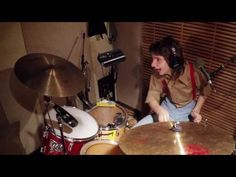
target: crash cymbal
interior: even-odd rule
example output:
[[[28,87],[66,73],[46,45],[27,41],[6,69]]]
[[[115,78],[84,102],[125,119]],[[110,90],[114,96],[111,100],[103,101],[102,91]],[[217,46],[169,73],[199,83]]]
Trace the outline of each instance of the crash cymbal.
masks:
[[[54,55],[41,53],[32,53],[34,54],[29,54],[22,57],[16,62],[14,70],[17,77],[20,81],[28,87],[46,96],[61,97],[73,96],[83,89],[85,81],[81,70],[79,70],[76,66],[64,59],[60,57]]]
[[[130,155],[174,155],[209,154],[216,154],[223,155],[230,154],[233,152],[235,144],[233,137],[225,133],[220,129],[214,126],[210,125],[204,125],[191,122],[182,122],[179,124],[180,128],[179,131],[173,131],[172,128],[173,126],[171,122],[158,122],[156,123],[143,125],[129,130],[120,138],[119,145],[121,149],[125,154]]]

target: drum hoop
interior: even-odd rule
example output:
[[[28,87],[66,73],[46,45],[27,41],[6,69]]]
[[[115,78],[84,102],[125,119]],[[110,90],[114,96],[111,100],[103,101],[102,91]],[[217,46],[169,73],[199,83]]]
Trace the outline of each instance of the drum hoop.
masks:
[[[74,138],[66,136],[64,136],[64,139],[68,140],[70,142],[79,142],[88,141],[95,138],[97,135],[99,131],[99,128],[96,133],[93,135],[89,137],[85,138]],[[56,135],[56,137],[61,139],[61,136],[59,135],[54,134],[54,133],[51,127],[47,125],[48,127],[49,128],[45,131],[50,131],[55,137]]]
[[[105,143],[114,145],[118,145],[118,142],[111,140],[94,140],[92,141],[91,141],[83,145],[80,151],[80,155],[85,155],[88,149],[88,147],[91,147],[92,145]]]
[[[117,130],[117,131],[124,128],[125,126],[125,124],[123,123],[117,126],[114,127],[116,128],[111,127],[113,128],[109,128],[109,126],[104,127],[100,126],[99,129],[103,131],[110,131]],[[124,122],[126,122],[125,120]]]

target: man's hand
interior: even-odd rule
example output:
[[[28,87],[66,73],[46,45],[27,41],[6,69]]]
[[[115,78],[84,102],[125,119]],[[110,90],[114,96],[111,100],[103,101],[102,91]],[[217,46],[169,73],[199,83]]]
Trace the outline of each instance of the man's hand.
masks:
[[[201,114],[200,116],[200,111],[204,103],[207,98],[208,97],[204,96],[200,95],[194,108],[191,113],[192,119],[193,117],[193,122],[197,122],[197,123],[201,122],[202,118]]]
[[[194,110],[192,110],[191,115],[193,118],[193,122],[200,123],[202,119],[202,117],[200,113]]]
[[[169,115],[168,111],[167,111],[162,107],[160,106],[158,109],[157,116],[158,114],[158,121],[161,122],[165,122],[170,121]]]
[[[158,121],[161,122],[165,122],[170,121],[169,114],[167,110],[165,110],[161,105],[160,107],[159,103],[154,99],[149,102],[149,103],[151,110],[157,114],[158,116]]]

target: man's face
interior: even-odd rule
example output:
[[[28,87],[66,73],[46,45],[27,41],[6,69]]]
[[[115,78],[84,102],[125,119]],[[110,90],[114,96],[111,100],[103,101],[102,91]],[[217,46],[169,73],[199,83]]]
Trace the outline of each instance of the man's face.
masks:
[[[170,68],[168,64],[164,58],[163,56],[159,55],[152,54],[152,63],[151,65],[159,75],[163,75],[168,73],[170,70]]]

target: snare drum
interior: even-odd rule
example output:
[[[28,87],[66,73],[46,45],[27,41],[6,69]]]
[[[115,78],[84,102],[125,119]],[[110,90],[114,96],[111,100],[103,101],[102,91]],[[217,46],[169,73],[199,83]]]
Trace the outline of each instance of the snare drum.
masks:
[[[103,140],[119,141],[120,137],[125,133],[125,130],[127,122],[127,114],[125,110],[121,107],[117,105],[114,107],[102,107],[96,106],[93,108],[88,112],[91,116],[95,118],[98,123],[100,127],[99,129],[99,133],[96,139]]]
[[[78,125],[74,127],[70,127],[70,126],[63,123],[63,134],[65,145],[66,150],[68,155],[76,155],[80,154],[80,151],[83,145],[89,141],[93,140],[97,135],[99,128],[99,127],[96,121],[92,116],[85,112],[74,107],[66,106],[61,107],[66,110],[69,113],[78,121]],[[48,113],[45,118],[46,118],[47,125],[45,128],[43,135],[42,142],[42,146],[41,150],[43,154],[50,155],[60,155],[64,154],[63,150],[63,146],[60,132],[59,127],[57,123],[56,113],[57,112],[53,109],[48,112]],[[52,121],[49,121],[49,117],[48,114],[49,114]]]
[[[81,149],[80,154],[83,155],[124,155],[124,154],[119,147],[117,142],[108,140],[94,140],[85,144]]]

